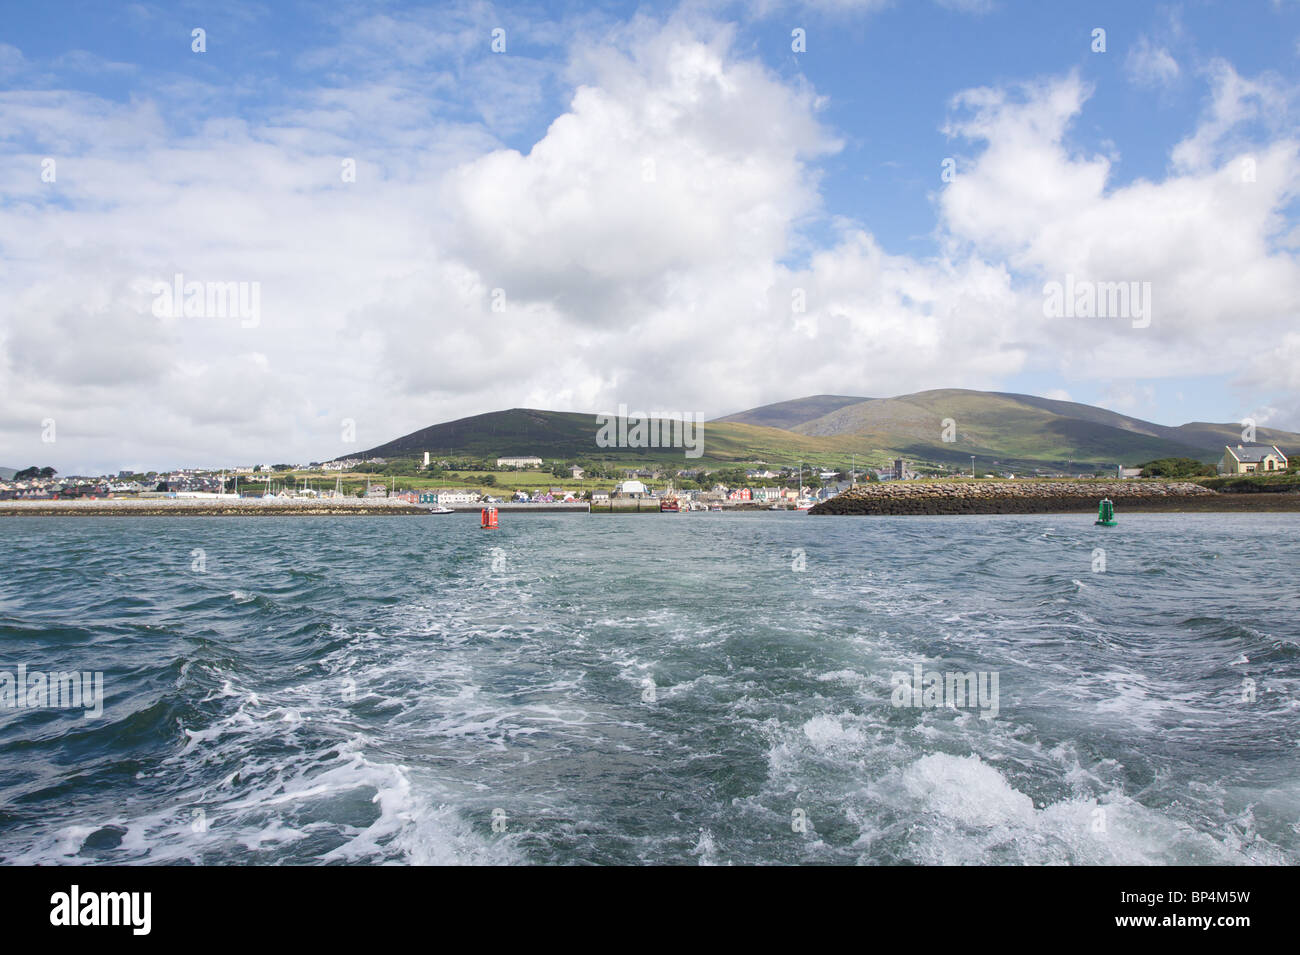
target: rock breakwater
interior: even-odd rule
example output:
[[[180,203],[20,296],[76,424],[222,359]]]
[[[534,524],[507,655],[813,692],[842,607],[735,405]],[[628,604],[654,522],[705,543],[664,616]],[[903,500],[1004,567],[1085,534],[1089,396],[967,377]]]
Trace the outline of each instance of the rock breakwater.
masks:
[[[1281,495],[1243,495],[1221,494],[1194,483],[1139,480],[1117,481],[1008,481],[976,480],[928,482],[907,481],[864,484],[812,507],[811,514],[862,515],[1030,514],[1036,513],[1095,512],[1100,499],[1110,497],[1118,514],[1133,511],[1229,510],[1261,509],[1300,510],[1300,495],[1292,495],[1284,502]],[[1257,503],[1260,497],[1278,498],[1275,507],[1261,508]]]

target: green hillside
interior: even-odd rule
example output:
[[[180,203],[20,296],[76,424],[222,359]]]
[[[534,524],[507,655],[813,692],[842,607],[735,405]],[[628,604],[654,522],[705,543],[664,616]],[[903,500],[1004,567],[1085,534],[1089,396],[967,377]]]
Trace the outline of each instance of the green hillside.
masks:
[[[829,395],[818,395],[775,403],[721,417],[716,421],[740,423],[789,430],[793,430],[799,425],[831,413],[843,407],[873,400],[868,398],[860,397]]]
[[[513,409],[479,415],[425,428],[376,447],[346,456],[375,457],[418,457],[428,450],[433,457],[491,459],[504,456],[537,456],[547,459],[624,461],[630,465],[639,462],[682,462],[678,467],[691,467],[697,461],[707,465],[763,460],[773,464],[841,456],[848,463],[857,443],[852,439],[818,439],[778,429],[739,423],[706,422],[703,426],[703,458],[686,458],[682,448],[602,448],[596,442],[598,426],[594,415],[529,409]]]
[[[705,423],[702,458],[686,458],[682,448],[600,448],[595,441],[598,428],[595,415],[520,408],[483,414],[421,429],[360,453],[366,457],[418,457],[428,450],[434,457],[490,460],[500,456],[534,455],[549,460],[619,461],[626,464],[678,462],[678,467],[711,466],[762,461],[775,466],[801,461],[843,468],[855,454],[860,465],[881,464],[891,457],[967,467],[973,454],[979,465],[1019,469],[1101,470],[1163,458],[1187,457],[1211,464],[1221,458],[1223,445],[1240,441],[1240,427],[1234,424],[1193,423],[1175,427],[1159,425],[1087,405],[1017,394],[943,389],[884,399],[823,395],[775,403]],[[1260,428],[1257,442],[1276,444],[1289,453],[1300,452],[1300,434]],[[952,419],[954,441],[944,441],[945,419]],[[784,428],[765,423],[786,422]]]
[[[798,433],[826,437],[855,436],[875,446],[892,448],[905,456],[941,462],[967,463],[972,454],[983,465],[995,460],[1004,465],[1064,468],[1083,466],[1109,467],[1134,464],[1162,457],[1188,457],[1211,463],[1221,458],[1223,445],[1240,441],[1240,426],[1224,424],[1164,426],[1086,405],[1022,395],[954,389],[943,389],[845,406],[794,428]],[[1260,428],[1257,441],[1300,449],[1300,434]],[[947,443],[942,439],[945,419],[953,420],[956,440]]]

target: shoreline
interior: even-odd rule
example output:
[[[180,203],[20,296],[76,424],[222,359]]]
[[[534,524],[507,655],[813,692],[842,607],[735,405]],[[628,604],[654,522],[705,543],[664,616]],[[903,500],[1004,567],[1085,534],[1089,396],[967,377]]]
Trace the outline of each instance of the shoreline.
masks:
[[[256,500],[246,503],[234,501],[225,502],[180,500],[105,500],[89,501],[0,501],[0,517],[65,517],[162,516],[171,517],[204,516],[363,516],[429,515],[428,508],[401,502],[372,501],[366,504],[362,498],[352,502],[320,501],[262,503]]]
[[[1174,482],[1098,482],[1093,486],[1055,482],[987,482],[865,484],[814,506],[808,514],[844,516],[936,516],[1095,513],[1102,497],[1110,497],[1118,514],[1155,513],[1300,513],[1300,492],[1274,493],[1216,492],[1194,484]],[[378,499],[301,500],[264,502],[259,499],[224,501],[183,499],[57,500],[53,501],[0,501],[0,517],[165,517],[452,516],[433,514],[428,506]],[[636,515],[637,509],[625,507],[591,509],[585,504],[502,504],[493,505],[503,514],[607,513]],[[770,507],[746,503],[724,506],[727,513],[765,513]],[[482,505],[451,505],[455,514],[478,514]],[[660,513],[657,508],[641,508],[643,514]]]
[[[146,517],[245,516],[261,517],[284,516],[452,516],[434,514],[429,506],[382,499],[344,499],[263,502],[259,499],[221,501],[185,499],[130,499],[11,501],[0,501],[0,517]],[[500,513],[587,513],[586,504],[517,504],[503,503],[494,505]],[[482,505],[451,505],[456,514],[479,514]]]

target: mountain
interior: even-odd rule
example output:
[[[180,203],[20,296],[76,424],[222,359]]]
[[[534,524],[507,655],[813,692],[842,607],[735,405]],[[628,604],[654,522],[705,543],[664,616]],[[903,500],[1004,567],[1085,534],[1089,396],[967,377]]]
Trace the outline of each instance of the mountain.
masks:
[[[873,399],[843,406],[819,417],[794,425],[792,431],[811,436],[856,438],[877,447],[889,447],[908,457],[947,462],[969,461],[971,454],[986,463],[994,459],[1004,464],[1053,466],[1134,464],[1160,457],[1191,457],[1210,463],[1221,458],[1224,444],[1240,442],[1240,425],[1195,423],[1175,427],[1159,425],[1093,406],[1021,394],[942,389],[885,399]],[[1300,435],[1275,429],[1258,429],[1255,441],[1300,449]],[[943,441],[944,422],[952,419],[955,441]]]
[[[0,480],[8,481],[12,479],[19,469],[4,467],[0,467]]]
[[[831,395],[818,395],[797,399],[789,400],[763,406],[716,419],[720,422],[733,422],[789,430],[793,430],[799,425],[827,415],[843,407],[873,400],[869,398]]]
[[[1129,466],[1158,458],[1188,457],[1211,463],[1221,458],[1223,446],[1241,441],[1237,424],[1193,423],[1169,427],[1083,404],[1011,393],[942,389],[888,398],[819,395],[771,404],[731,414],[704,424],[703,459],[685,458],[682,448],[598,448],[595,415],[519,408],[468,417],[424,428],[362,452],[349,452],[346,456],[417,457],[428,451],[436,457],[488,458],[529,455],[564,460],[682,461],[685,468],[697,460],[706,465],[741,462],[847,464],[853,454],[864,464],[879,463],[895,455],[918,461],[968,465],[973,454],[981,465],[998,464],[1020,470],[1034,467],[1087,470]],[[1300,452],[1300,434],[1260,428],[1257,443],[1277,444],[1287,452]],[[953,441],[943,441],[947,421]]]
[[[436,455],[488,457],[536,455],[546,457],[567,457],[597,450],[594,443],[596,430],[593,415],[517,408],[504,411],[481,414],[427,427],[355,455],[365,457],[393,457],[422,455],[426,450]]]
[[[464,457],[490,459],[501,456],[537,456],[545,458],[582,459],[624,459],[628,461],[683,460],[683,448],[661,448],[599,447],[596,443],[598,426],[594,415],[519,408],[473,416],[425,428],[362,452],[349,452],[339,457],[418,457],[428,450],[433,457]],[[757,459],[782,462],[842,452],[846,455],[852,452],[852,439],[806,437],[786,430],[732,422],[724,423],[706,422],[703,427],[705,456],[711,461],[741,462]]]

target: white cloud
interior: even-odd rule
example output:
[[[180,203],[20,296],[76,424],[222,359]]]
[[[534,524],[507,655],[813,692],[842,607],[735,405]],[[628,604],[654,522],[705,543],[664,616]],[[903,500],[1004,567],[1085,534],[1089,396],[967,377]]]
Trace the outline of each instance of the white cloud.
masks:
[[[20,49],[8,44],[0,43],[0,76],[11,76],[21,71],[26,66],[26,61]]]
[[[138,72],[138,68],[135,64],[113,61],[88,51],[77,49],[64,54],[54,60],[53,65],[58,69],[87,74],[126,74]]]
[[[1130,77],[1137,85],[1152,87],[1167,87],[1173,85],[1179,78],[1180,68],[1177,62],[1165,47],[1154,45],[1144,34],[1130,50],[1125,62],[1126,69]]]
[[[1221,160],[1225,153],[1244,150],[1249,141],[1239,132],[1252,123],[1262,124],[1276,136],[1293,129],[1295,88],[1267,75],[1251,79],[1240,76],[1230,64],[1223,60],[1214,60],[1208,68],[1212,92],[1210,104],[1195,132],[1175,147],[1171,156],[1175,166],[1179,171],[1202,170]]]
[[[0,432],[16,461],[71,468],[317,458],[341,452],[340,419],[356,419],[360,449],[434,422],[518,404],[584,411],[627,404],[719,413],[778,397],[820,392],[890,394],[943,386],[994,388],[1030,365],[1069,376],[1133,379],[1216,372],[1274,349],[1300,295],[1294,251],[1282,247],[1283,211],[1297,194],[1297,145],[1280,123],[1245,156],[1241,126],[1288,97],[1280,80],[1239,78],[1226,64],[1216,68],[1212,101],[1200,125],[1171,155],[1172,171],[1163,181],[1112,184],[1112,157],[1081,154],[1069,141],[1091,90],[1077,75],[958,94],[949,131],[975,149],[936,201],[941,255],[929,260],[889,253],[862,223],[838,222],[832,239],[791,264],[810,243],[802,228],[823,216],[816,164],[839,147],[811,87],[779,77],[736,49],[728,29],[678,16],[663,26],[644,19],[574,43],[563,73],[574,91],[542,136],[525,151],[504,147],[494,131],[539,108],[527,93],[498,120],[446,115],[443,101],[473,63],[430,64],[456,55],[443,38],[413,34],[406,64],[379,66],[355,84],[308,90],[277,110],[179,123],[169,90],[119,103],[73,92],[0,92],[0,183]],[[1152,281],[1158,312],[1149,330],[1043,319],[1041,282],[1069,272],[1085,278]],[[147,289],[179,271],[189,279],[261,282],[262,324],[152,317]],[[319,62],[341,70],[401,29],[377,20]],[[57,153],[58,182],[44,183],[25,142],[41,140]],[[59,421],[59,445],[39,444],[41,419]],[[344,157],[357,159],[357,182],[340,180]],[[1254,182],[1242,178],[1243,158],[1254,160]],[[493,311],[493,290],[504,291],[505,312]],[[210,104],[217,91],[186,87]]]
[[[1174,150],[1177,171],[1160,182],[1137,181],[1127,186],[1111,186],[1110,160],[1081,154],[1068,147],[1068,129],[1083,109],[1089,90],[1074,76],[1008,91],[979,90],[960,95],[955,104],[968,115],[949,126],[952,132],[984,144],[984,150],[940,197],[941,222],[954,247],[1004,255],[1011,268],[1031,281],[1150,282],[1153,302],[1150,327],[1136,330],[1129,321],[1044,319],[1041,312],[1018,319],[1050,329],[1056,363],[1071,377],[1193,375],[1246,364],[1254,354],[1271,349],[1294,316],[1294,302],[1300,299],[1300,268],[1293,253],[1278,242],[1283,212],[1300,191],[1299,143],[1283,137],[1245,157],[1223,149],[1236,127],[1221,86],[1206,120],[1189,141],[1197,144],[1194,168],[1186,142]],[[1221,75],[1221,83],[1258,90],[1261,85]],[[1253,182],[1242,174],[1246,158],[1252,161]]]

